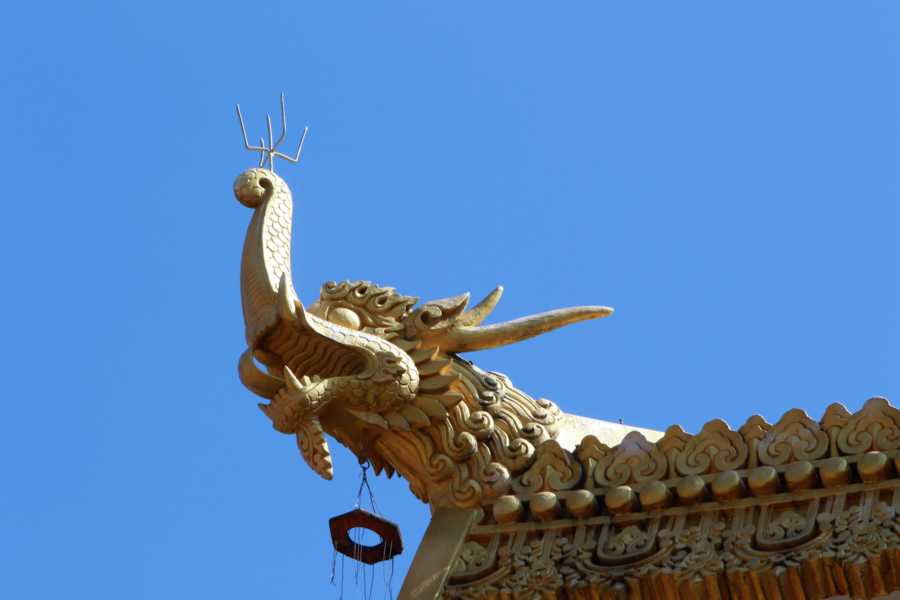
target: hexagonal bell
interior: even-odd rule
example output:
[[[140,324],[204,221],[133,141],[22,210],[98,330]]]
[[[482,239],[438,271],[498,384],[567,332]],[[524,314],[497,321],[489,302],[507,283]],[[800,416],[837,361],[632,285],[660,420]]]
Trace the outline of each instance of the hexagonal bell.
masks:
[[[357,508],[346,513],[333,517],[329,521],[329,526],[335,550],[355,560],[371,565],[391,559],[402,552],[402,541],[399,528],[396,524],[368,511]],[[355,528],[362,528],[373,532],[381,538],[381,542],[375,545],[369,546],[360,544],[350,539],[349,531]]]

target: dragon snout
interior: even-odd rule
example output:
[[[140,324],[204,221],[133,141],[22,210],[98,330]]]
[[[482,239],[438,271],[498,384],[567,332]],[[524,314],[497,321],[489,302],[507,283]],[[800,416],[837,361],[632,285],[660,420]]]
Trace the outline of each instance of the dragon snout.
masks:
[[[250,208],[255,208],[261,205],[270,195],[274,188],[277,177],[272,171],[261,168],[253,168],[245,171],[236,178],[234,185],[234,192],[237,199],[241,204]]]

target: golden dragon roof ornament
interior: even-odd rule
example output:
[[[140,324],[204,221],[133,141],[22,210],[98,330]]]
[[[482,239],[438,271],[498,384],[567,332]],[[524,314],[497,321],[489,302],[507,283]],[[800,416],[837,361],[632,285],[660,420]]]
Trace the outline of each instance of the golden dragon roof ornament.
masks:
[[[267,401],[259,406],[278,431],[295,435],[303,458],[321,477],[333,477],[327,432],[377,471],[404,476],[416,496],[434,506],[434,517],[400,598],[726,599],[880,597],[900,587],[900,484],[900,412],[882,398],[871,399],[856,415],[835,404],[817,421],[794,409],[773,425],[754,415],[737,431],[715,418],[694,436],[673,425],[666,432],[636,431],[611,437],[614,426],[562,413],[553,402],[528,396],[502,374],[483,370],[457,354],[511,344],[576,322],[608,316],[613,310],[602,306],[564,308],[494,325],[482,325],[503,294],[500,286],[471,309],[468,294],[425,302],[367,281],[327,282],[317,301],[305,308],[294,290],[291,275],[292,196],[286,183],[272,169],[275,157],[299,162],[306,129],[294,158],[276,151],[287,130],[282,96],[282,133],[276,141],[267,118],[268,140],[251,147],[238,108],[246,148],[261,153],[260,165],[239,175],[233,187],[238,200],[253,211],[242,252],[241,289],[247,348],[238,362],[243,385]]]

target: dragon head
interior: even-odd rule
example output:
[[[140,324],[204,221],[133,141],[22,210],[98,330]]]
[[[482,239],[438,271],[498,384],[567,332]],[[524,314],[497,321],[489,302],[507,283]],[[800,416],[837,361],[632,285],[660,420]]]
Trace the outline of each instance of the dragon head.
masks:
[[[390,288],[364,281],[328,282],[322,286],[319,300],[306,308],[301,304],[291,281],[292,198],[286,182],[268,169],[248,169],[234,183],[237,200],[255,211],[245,238],[241,272],[241,287],[248,348],[239,361],[240,380],[252,391],[270,401],[259,406],[278,431],[295,434],[302,454],[315,471],[329,479],[333,469],[324,433],[329,432],[361,458],[370,458],[375,466],[407,472],[399,455],[386,459],[378,443],[386,432],[419,430],[443,422],[468,393],[455,369],[455,354],[513,343],[577,321],[607,316],[613,311],[606,307],[577,307],[552,311],[494,325],[480,325],[501,298],[500,286],[474,307],[468,308],[469,294],[421,303]]]

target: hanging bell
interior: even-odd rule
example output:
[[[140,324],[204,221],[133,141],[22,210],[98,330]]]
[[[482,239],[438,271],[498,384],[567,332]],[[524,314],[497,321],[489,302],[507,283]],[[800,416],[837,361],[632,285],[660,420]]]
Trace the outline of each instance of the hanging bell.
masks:
[[[329,525],[334,549],[344,555],[370,565],[391,559],[402,552],[402,542],[399,527],[394,523],[366,510],[357,508],[346,513],[330,518]],[[369,546],[358,543],[351,539],[349,531],[355,528],[360,528],[368,530],[379,536],[381,540],[378,544]]]

